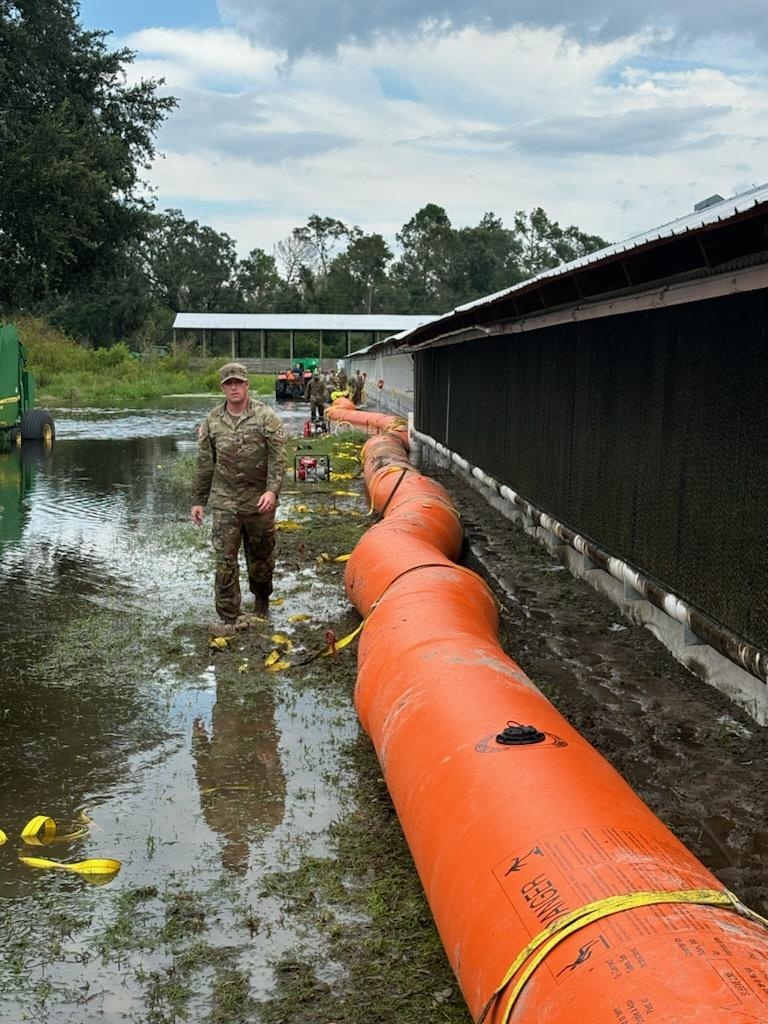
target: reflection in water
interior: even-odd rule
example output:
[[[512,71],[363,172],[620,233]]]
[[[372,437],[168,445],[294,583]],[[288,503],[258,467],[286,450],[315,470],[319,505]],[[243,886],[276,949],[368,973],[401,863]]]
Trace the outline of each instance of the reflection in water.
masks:
[[[338,744],[356,734],[355,717],[308,690],[289,704],[280,690],[252,693],[262,680],[256,672],[225,680],[215,659],[209,660],[202,627],[210,615],[210,555],[188,520],[189,497],[173,486],[167,470],[178,456],[194,454],[196,426],[215,401],[206,399],[160,410],[98,414],[56,412],[57,442],[51,454],[32,458],[29,446],[0,456],[0,674],[3,678],[0,716],[0,825],[10,838],[0,849],[0,1021],[17,1024],[34,1018],[72,1024],[154,1019],[154,1004],[148,1010],[141,978],[154,977],[167,966],[165,945],[145,951],[145,927],[164,934],[166,898],[182,886],[215,903],[221,896],[222,861],[238,900],[245,902],[277,861],[295,869],[305,851],[322,857],[327,851],[326,830],[339,815],[339,794],[324,769],[336,762]],[[69,862],[95,857],[120,859],[123,867],[111,886],[91,888],[74,872],[34,870],[19,862],[21,829],[31,816],[45,812],[61,822],[76,821],[83,810],[95,821],[91,833],[62,844],[54,858]],[[265,997],[271,989],[271,961],[295,947],[297,936],[283,920],[278,903],[264,898],[258,906],[270,942],[242,946],[253,986]],[[101,954],[125,893],[159,891],[134,917],[139,945]],[[205,920],[212,946],[238,945],[238,915],[222,906]],[[310,581],[302,577],[302,586],[280,611],[283,617],[306,610]],[[298,436],[306,405],[278,409],[290,435]],[[339,599],[335,585],[312,582],[325,604]],[[207,1021],[210,1008],[202,997],[186,1019]]]
[[[278,752],[279,735],[276,728],[274,699],[270,691],[250,692],[229,680],[219,678],[209,734],[202,719],[196,718],[193,725],[192,747],[203,815],[207,824],[223,837],[222,864],[236,874],[244,874],[248,867],[249,844],[280,823],[284,817],[286,782]]]
[[[5,546],[21,541],[27,516],[28,500],[34,488],[38,464],[51,460],[52,447],[30,442],[21,446],[0,447],[0,556]]]
[[[192,442],[200,411],[194,407],[162,414],[175,422],[176,436],[153,436],[155,413],[134,416],[134,437],[111,438],[108,424],[101,421],[99,439],[70,439],[71,420],[57,414],[58,440],[51,450],[27,443],[0,454],[0,670],[3,682],[0,754],[0,826],[13,836],[33,814],[43,811],[67,818],[117,786],[128,758],[162,736],[161,708],[148,678],[137,672],[136,632],[140,623],[162,608],[170,618],[195,602],[196,566],[190,558],[182,564],[162,546],[163,531],[173,531],[186,516],[188,502],[165,485],[160,470],[188,438]],[[40,883],[8,855],[0,859],[0,898]],[[67,853],[74,857],[84,852],[77,841]]]

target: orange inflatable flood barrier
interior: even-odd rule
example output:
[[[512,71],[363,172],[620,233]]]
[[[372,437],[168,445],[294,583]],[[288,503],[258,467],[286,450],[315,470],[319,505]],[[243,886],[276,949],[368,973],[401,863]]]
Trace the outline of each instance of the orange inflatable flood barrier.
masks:
[[[346,593],[365,620],[360,642],[355,702],[362,724],[371,737],[444,946],[475,1022],[538,1024],[730,1024],[768,1021],[768,930],[765,922],[742,905],[649,810],[621,777],[561,715],[499,646],[497,606],[482,578],[455,563],[462,544],[461,522],[446,490],[408,465],[402,443],[392,433],[371,438],[363,448],[364,475],[374,508],[385,514],[360,540],[346,565]]]
[[[349,400],[341,398],[335,400],[325,413],[327,419],[373,433],[382,432],[394,432],[400,436],[403,446],[407,447],[407,425],[403,418],[396,415],[358,409]]]

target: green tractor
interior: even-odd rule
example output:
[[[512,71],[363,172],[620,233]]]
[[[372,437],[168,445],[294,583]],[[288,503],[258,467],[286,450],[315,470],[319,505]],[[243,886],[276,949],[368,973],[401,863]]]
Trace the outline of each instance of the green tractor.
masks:
[[[48,410],[34,408],[35,394],[35,380],[26,367],[27,354],[14,325],[0,326],[0,444],[19,443],[23,440],[53,442],[55,429],[53,417]]]

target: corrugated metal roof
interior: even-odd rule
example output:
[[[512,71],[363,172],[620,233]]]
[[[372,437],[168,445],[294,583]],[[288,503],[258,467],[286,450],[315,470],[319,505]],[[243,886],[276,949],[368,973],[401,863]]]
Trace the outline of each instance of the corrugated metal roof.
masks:
[[[685,234],[708,226],[727,221],[757,206],[768,202],[768,187],[767,183],[650,230],[591,253],[578,259],[547,270],[505,289],[463,305],[431,321],[436,322],[448,320],[456,314],[468,311],[529,288],[537,282],[566,275],[580,269],[632,251],[654,242]],[[399,336],[398,340],[405,338],[416,328],[412,327]]]
[[[365,331],[390,331],[404,332],[437,319],[437,315],[409,315],[387,314],[364,315],[308,314],[238,314],[216,313],[178,313],[172,326],[177,329],[284,330]]]

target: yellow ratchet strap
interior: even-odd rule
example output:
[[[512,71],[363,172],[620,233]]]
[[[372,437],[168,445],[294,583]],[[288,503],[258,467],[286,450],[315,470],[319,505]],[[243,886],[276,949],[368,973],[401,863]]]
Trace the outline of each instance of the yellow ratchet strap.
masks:
[[[45,869],[56,869],[74,872],[86,876],[114,876],[120,870],[121,861],[107,858],[95,858],[73,863],[61,863],[44,858],[19,856],[20,862],[30,867]]]
[[[478,575],[472,570],[454,563],[422,563],[405,570],[392,579],[385,589],[372,604],[367,614],[353,632],[324,649],[319,656],[328,656],[334,652],[345,648],[350,642],[356,638],[366,624],[369,618],[392,585],[404,576],[414,571],[426,568],[448,568],[467,573],[474,577]]]
[[[325,657],[345,648],[359,635],[367,619],[363,619],[353,632],[349,634],[345,637],[330,644],[322,651],[320,656]]]
[[[415,468],[407,464],[404,466],[400,464],[395,464],[388,467],[381,473],[381,477],[391,475],[392,473],[399,472],[404,475],[410,471],[416,471]],[[375,506],[375,495],[373,491],[371,491],[371,503],[368,514],[370,516],[376,511]]]
[[[57,826],[53,819],[45,815],[36,815],[24,827],[21,833],[21,838],[27,845],[46,846],[56,842],[67,842],[88,835],[90,830],[87,826],[77,829],[73,832],[62,835],[57,833]]]
[[[487,1001],[476,1024],[482,1024],[495,1003],[518,972],[518,978],[509,994],[500,1024],[508,1024],[514,1006],[523,988],[530,977],[554,948],[573,933],[601,919],[626,910],[659,904],[691,904],[727,907],[756,922],[768,927],[768,920],[744,905],[735,894],[728,890],[693,889],[677,891],[643,891],[605,898],[576,909],[556,920],[529,942],[514,961],[500,984]],[[523,968],[527,960],[531,961]]]

